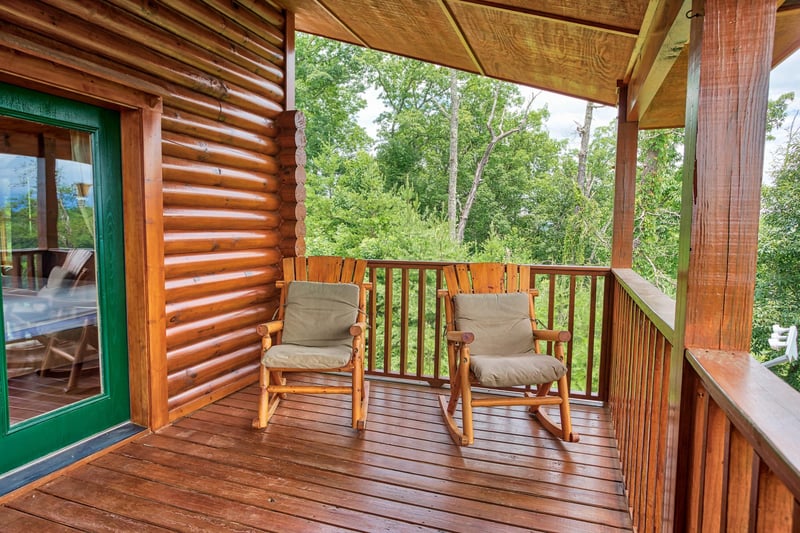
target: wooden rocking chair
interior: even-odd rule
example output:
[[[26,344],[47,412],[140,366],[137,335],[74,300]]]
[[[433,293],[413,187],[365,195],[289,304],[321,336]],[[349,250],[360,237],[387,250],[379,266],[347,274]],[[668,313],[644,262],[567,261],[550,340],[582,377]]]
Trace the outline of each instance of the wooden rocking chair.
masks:
[[[352,398],[352,427],[361,430],[365,429],[369,394],[369,383],[364,380],[365,319],[366,293],[372,286],[363,281],[366,269],[366,261],[339,257],[320,256],[283,259],[283,280],[276,282],[281,291],[277,320],[257,326],[262,338],[263,355],[260,373],[260,393],[257,416],[253,421],[253,428],[265,428],[281,400],[288,393],[315,394],[350,394]],[[349,386],[287,385],[283,374],[290,372],[350,372],[353,383]]]
[[[438,291],[445,302],[447,340],[450,376],[450,398],[440,395],[440,406],[449,431],[456,445],[470,445],[474,440],[472,408],[483,406],[528,405],[529,411],[549,432],[566,441],[577,442],[580,437],[572,431],[569,406],[569,391],[566,368],[563,363],[563,343],[571,339],[571,332],[536,329],[533,297],[539,294],[536,289],[530,289],[531,267],[497,263],[475,263],[445,266],[444,273],[447,289]],[[472,385],[481,387],[504,389],[520,386],[537,385],[536,394],[524,390],[522,396],[500,396],[478,399],[472,396]],[[540,408],[546,405],[559,405],[561,424],[557,424]],[[554,342],[554,357],[540,353],[540,341]],[[454,416],[461,398],[463,430],[459,428]],[[558,396],[548,395],[554,381],[558,383]]]

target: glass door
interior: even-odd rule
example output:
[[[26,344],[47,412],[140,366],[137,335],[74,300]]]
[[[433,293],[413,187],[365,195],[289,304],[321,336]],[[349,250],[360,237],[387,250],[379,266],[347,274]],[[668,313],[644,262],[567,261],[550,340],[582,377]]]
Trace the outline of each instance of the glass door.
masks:
[[[0,475],[129,419],[120,156],[119,117],[116,112],[12,86],[0,84],[0,262],[3,340],[0,350]]]

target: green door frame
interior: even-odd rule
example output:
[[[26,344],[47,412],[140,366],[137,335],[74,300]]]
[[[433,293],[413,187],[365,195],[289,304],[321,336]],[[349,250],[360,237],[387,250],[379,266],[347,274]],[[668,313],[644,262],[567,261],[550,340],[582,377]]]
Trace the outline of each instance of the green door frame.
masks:
[[[91,133],[93,156],[93,197],[95,209],[95,253],[99,316],[99,340],[101,347],[102,393],[54,411],[11,426],[9,420],[5,343],[0,343],[0,468],[0,475],[130,419],[130,409],[124,255],[120,119],[118,112],[15,86],[0,83],[0,115],[8,116]]]

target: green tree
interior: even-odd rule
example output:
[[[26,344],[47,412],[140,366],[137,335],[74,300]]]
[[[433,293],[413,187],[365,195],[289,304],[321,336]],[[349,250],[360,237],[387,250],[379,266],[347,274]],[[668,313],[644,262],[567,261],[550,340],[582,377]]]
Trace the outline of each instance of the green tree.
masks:
[[[758,358],[765,360],[777,356],[767,344],[772,324],[788,325],[800,325],[800,223],[800,150],[800,131],[797,121],[799,113],[795,113],[787,129],[787,141],[782,150],[780,161],[771,173],[772,183],[765,183],[762,188],[762,211],[759,236],[759,251],[756,284],[752,351]],[[779,127],[786,119],[787,103],[794,96],[790,93],[770,104],[770,126]],[[777,365],[773,370],[796,389],[800,390],[800,364]]]

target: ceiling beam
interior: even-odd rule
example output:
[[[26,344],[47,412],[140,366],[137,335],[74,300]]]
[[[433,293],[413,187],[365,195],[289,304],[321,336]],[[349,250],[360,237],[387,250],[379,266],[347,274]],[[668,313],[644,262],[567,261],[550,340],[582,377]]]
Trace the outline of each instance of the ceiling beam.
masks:
[[[463,31],[446,0],[437,0],[441,8],[465,50],[471,59],[477,70],[481,75],[485,76],[486,74],[485,70],[479,60],[474,50],[468,41]]]
[[[366,48],[371,48],[362,38],[331,9],[329,8],[323,0],[312,0],[323,10],[328,13],[330,17],[341,25],[353,38],[357,44]]]
[[[656,0],[650,3],[634,53],[629,64],[626,79],[628,83],[628,120],[638,121],[646,112],[685,46],[689,42],[691,0]]]
[[[479,6],[511,13],[520,14],[562,22],[567,24],[589,28],[631,37],[639,34],[637,29],[608,24],[561,15],[524,7],[504,4],[488,0],[453,0],[459,3],[469,5]]]

